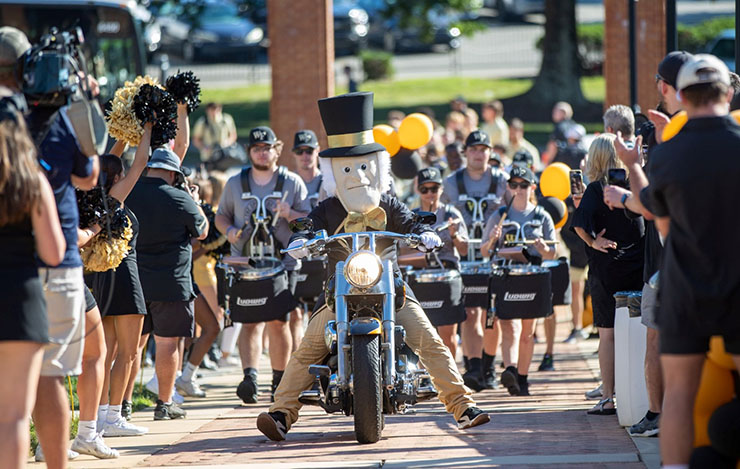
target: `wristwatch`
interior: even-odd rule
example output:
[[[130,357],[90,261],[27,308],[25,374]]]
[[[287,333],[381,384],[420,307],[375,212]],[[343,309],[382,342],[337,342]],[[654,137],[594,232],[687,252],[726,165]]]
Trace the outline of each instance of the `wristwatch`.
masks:
[[[629,198],[630,194],[628,193],[624,193],[622,196],[620,201],[623,206],[628,198]]]

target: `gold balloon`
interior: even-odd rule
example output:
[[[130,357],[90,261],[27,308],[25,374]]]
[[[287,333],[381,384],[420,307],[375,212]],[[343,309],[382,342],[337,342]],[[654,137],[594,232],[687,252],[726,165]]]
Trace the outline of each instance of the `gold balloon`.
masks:
[[[663,130],[662,135],[663,142],[667,141],[674,137],[675,135],[679,133],[688,120],[687,115],[685,111],[681,111],[673,116],[670,121]]]
[[[373,127],[373,135],[375,142],[385,147],[389,154],[393,156],[397,154],[401,146],[398,132],[392,127],[386,124],[381,124]]]
[[[566,205],[562,200],[558,199],[559,203],[563,205],[562,206],[564,213],[562,219],[555,224],[554,227],[556,229],[562,228],[566,223],[568,219],[568,213]]]
[[[405,117],[400,124],[398,132],[401,146],[408,149],[413,150],[419,149],[428,143],[432,138],[434,130],[433,123],[429,117],[421,113],[414,113]]]
[[[540,188],[542,195],[548,197],[552,196],[562,201],[566,199],[570,194],[570,168],[563,163],[551,163],[543,172],[540,178]]]

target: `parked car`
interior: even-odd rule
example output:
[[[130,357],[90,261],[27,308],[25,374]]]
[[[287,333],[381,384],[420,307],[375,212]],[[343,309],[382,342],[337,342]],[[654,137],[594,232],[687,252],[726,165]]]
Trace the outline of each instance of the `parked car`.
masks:
[[[735,60],[735,29],[728,29],[723,31],[708,44],[707,49],[707,53],[714,55],[723,61],[728,67],[730,71],[735,72],[736,65]]]
[[[334,29],[334,44],[336,54],[355,54],[367,47],[367,37],[369,30],[369,16],[366,10],[360,8],[355,0],[334,0],[333,5]]]
[[[229,0],[208,0],[176,1],[170,0],[161,5],[156,11],[161,30],[161,51],[181,56],[185,61],[212,60],[224,60],[255,61],[264,51],[264,30],[248,19],[240,15],[237,6]]]
[[[545,1],[543,0],[485,0],[483,5],[489,8],[494,8],[497,10],[499,17],[502,21],[516,21],[521,20],[524,15],[534,13],[544,13]]]

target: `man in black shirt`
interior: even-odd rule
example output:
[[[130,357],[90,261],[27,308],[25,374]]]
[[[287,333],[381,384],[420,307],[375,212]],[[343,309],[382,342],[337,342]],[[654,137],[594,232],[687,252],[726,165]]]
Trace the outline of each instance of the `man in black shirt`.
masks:
[[[141,178],[127,199],[127,205],[136,214],[139,221],[139,234],[137,246],[138,266],[148,312],[143,333],[153,332],[157,348],[156,366],[159,394],[154,419],[158,420],[185,417],[185,412],[172,402],[172,392],[176,377],[178,357],[178,344],[181,337],[192,337],[194,326],[194,295],[191,274],[191,261],[192,257],[191,238],[204,239],[208,232],[208,222],[202,210],[191,194],[175,186],[182,182],[184,177],[180,169],[180,158],[169,148],[162,147],[155,149],[148,164],[147,176]]]
[[[732,240],[740,237],[735,194],[740,173],[740,128],[728,114],[728,99],[731,94],[729,73],[724,63],[712,55],[698,55],[679,69],[677,86],[689,120],[676,136],[656,148],[652,154],[650,183],[641,198],[656,217],[656,226],[666,241],[660,280],[660,304],[656,319],[660,327],[661,354],[665,383],[664,415],[661,436],[661,454],[664,465],[685,465],[689,463],[693,437],[692,424],[694,403],[710,338],[715,335],[723,335],[725,348],[732,356],[736,366],[740,367],[740,288],[740,252],[718,241],[718,233],[723,239]],[[701,161],[697,165],[697,155],[701,155]]]
[[[633,436],[653,436],[659,433],[659,416],[661,412],[663,397],[663,382],[659,354],[659,335],[655,317],[657,294],[656,290],[648,285],[649,280],[658,270],[662,257],[663,247],[651,214],[634,194],[639,194],[647,185],[647,179],[653,167],[651,155],[653,150],[662,140],[662,131],[669,116],[673,116],[683,108],[677,96],[676,82],[680,67],[694,57],[680,50],[668,54],[659,65],[656,80],[661,99],[656,111],[648,111],[655,124],[649,122],[641,127],[640,136],[634,146],[625,145],[623,140],[627,138],[623,131],[615,143],[618,155],[628,168],[630,175],[630,191],[614,186],[608,186],[605,190],[605,203],[611,207],[626,207],[636,213],[642,213],[646,218],[645,247],[645,263],[643,273],[644,286],[641,308],[641,321],[647,328],[647,344],[645,362],[645,372],[649,403],[649,408],[645,418],[630,428],[629,433]],[[644,163],[641,153],[646,145],[648,161]]]

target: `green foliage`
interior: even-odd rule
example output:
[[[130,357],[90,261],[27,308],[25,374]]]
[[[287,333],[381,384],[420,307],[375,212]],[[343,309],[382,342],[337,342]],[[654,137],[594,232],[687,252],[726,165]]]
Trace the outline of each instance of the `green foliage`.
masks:
[[[392,54],[382,51],[366,50],[360,52],[359,56],[362,63],[365,74],[367,80],[386,80],[392,78],[394,71],[392,65]]]
[[[445,12],[467,14],[480,7],[480,0],[386,0],[385,7],[381,13],[384,17],[398,19],[401,28],[418,28],[424,40],[431,41],[433,28],[429,14]],[[456,24],[463,34],[471,34],[481,29],[473,21],[463,20]]]
[[[30,455],[34,456],[39,443],[38,437],[33,422],[31,422],[30,427]],[[72,418],[70,426],[69,438],[72,439],[76,436],[78,429],[79,422],[79,418],[75,416]]]
[[[679,23],[677,30],[678,36],[678,49],[685,50],[693,53],[704,52],[709,42],[726,29],[734,29],[735,25],[735,16],[727,16],[725,17],[719,17],[707,20],[695,25],[690,26]]]
[[[157,396],[149,391],[140,383],[136,383],[134,387],[133,399],[132,406],[132,411],[135,412],[154,406],[156,402]]]

